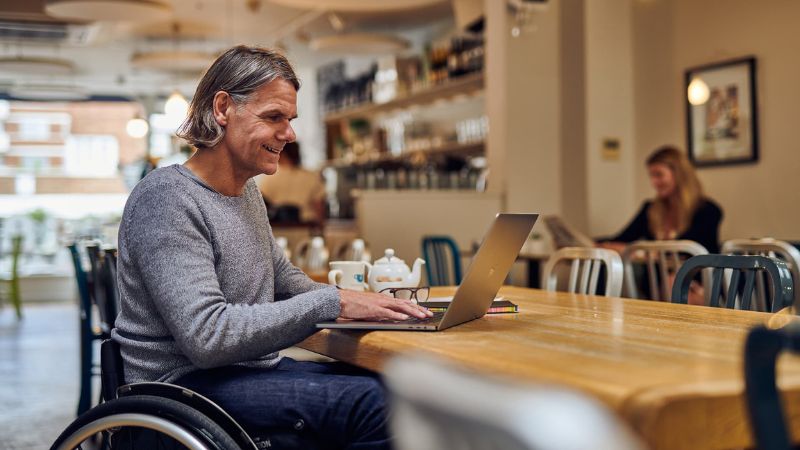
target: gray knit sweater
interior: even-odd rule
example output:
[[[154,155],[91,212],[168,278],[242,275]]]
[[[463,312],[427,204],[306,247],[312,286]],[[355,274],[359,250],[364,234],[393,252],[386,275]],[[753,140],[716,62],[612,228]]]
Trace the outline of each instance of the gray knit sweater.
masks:
[[[254,180],[249,180],[241,197],[229,197],[219,194],[180,164],[152,171],[138,184],[128,199],[120,225],[118,271],[120,310],[111,338],[120,343],[127,382],[152,381],[171,382],[195,370],[235,364],[267,368],[275,366],[279,360],[277,352],[302,340],[314,332],[314,323],[336,318],[340,311],[338,291],[332,287],[314,282],[290,263],[276,246],[263,201]]]

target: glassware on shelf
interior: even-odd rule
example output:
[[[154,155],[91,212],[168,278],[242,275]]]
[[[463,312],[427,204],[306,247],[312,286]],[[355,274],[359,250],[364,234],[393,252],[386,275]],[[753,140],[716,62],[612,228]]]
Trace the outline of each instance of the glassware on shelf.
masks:
[[[460,121],[456,123],[456,138],[457,142],[463,144],[467,143],[484,141],[488,132],[488,117],[484,115],[478,118],[473,118]]]

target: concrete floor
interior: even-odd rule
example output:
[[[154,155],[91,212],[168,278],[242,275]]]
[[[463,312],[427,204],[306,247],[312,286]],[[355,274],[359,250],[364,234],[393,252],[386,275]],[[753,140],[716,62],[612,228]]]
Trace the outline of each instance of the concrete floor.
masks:
[[[17,321],[12,309],[7,305],[0,309],[0,450],[48,449],[59,433],[74,419],[77,404],[79,379],[78,310],[77,305],[61,303],[57,304],[25,305],[23,320]]]

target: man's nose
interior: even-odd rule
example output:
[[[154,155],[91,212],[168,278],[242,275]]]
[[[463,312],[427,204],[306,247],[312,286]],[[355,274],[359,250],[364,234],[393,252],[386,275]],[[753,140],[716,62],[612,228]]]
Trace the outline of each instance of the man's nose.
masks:
[[[278,137],[282,140],[286,142],[294,142],[296,139],[296,135],[291,124],[287,124],[283,129]]]

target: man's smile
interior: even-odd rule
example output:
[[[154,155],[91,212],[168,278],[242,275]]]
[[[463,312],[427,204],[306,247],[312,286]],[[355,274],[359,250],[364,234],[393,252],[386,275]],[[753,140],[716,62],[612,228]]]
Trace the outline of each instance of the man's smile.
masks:
[[[282,149],[278,149],[265,145],[262,144],[262,148],[269,152],[274,153],[272,154],[280,155]]]

